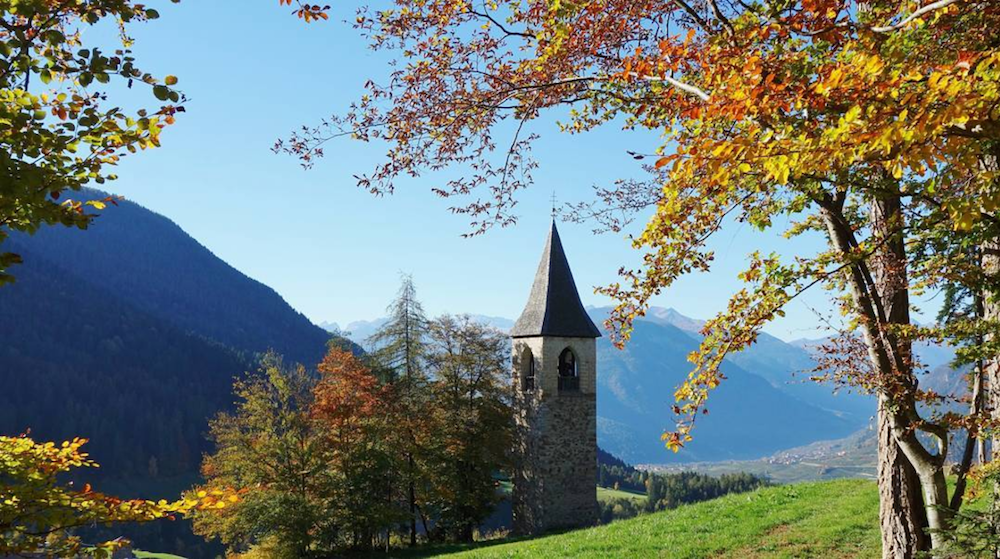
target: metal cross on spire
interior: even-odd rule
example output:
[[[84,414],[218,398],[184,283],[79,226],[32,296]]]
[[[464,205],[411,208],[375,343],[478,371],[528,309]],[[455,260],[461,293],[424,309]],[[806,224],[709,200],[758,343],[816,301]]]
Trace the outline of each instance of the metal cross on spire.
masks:
[[[552,203],[552,207],[551,214],[552,219],[555,220],[557,211],[557,200],[555,192],[553,191],[551,199]]]

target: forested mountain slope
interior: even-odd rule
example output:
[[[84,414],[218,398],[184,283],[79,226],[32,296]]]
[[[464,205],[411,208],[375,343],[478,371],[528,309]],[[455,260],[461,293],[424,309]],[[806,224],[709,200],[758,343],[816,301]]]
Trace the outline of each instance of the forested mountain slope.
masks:
[[[216,256],[167,218],[128,201],[121,201],[118,206],[108,206],[86,231],[54,227],[43,228],[33,236],[15,235],[8,250],[19,253],[27,260],[43,259],[69,272],[77,278],[100,286],[127,303],[181,329],[218,342],[241,351],[258,352],[275,349],[290,360],[312,365],[321,359],[329,334],[291,307],[271,288],[243,274]],[[104,193],[88,189],[84,196],[105,197]],[[11,270],[17,276],[19,268]]]
[[[242,274],[218,258],[166,218],[128,201],[110,207],[85,231],[54,227],[44,228],[33,236],[15,235],[4,248],[22,255],[26,263],[12,269],[18,281],[0,290],[0,433],[18,433],[30,428],[39,440],[80,436],[90,438],[89,451],[103,465],[97,476],[148,479],[196,472],[204,449],[208,418],[231,404],[232,379],[253,366],[254,355],[273,348],[290,360],[314,365],[322,355],[330,335],[295,311],[272,289]],[[105,196],[91,190],[87,196]]]

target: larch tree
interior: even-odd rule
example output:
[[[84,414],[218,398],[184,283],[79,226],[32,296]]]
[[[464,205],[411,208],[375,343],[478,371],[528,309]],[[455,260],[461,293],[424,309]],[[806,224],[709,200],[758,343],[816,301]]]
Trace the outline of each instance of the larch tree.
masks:
[[[116,177],[110,170],[123,156],[160,145],[160,130],[173,123],[176,113],[183,110],[183,97],[175,88],[178,78],[171,76],[158,77],[141,70],[131,51],[133,41],[127,30],[136,24],[160,17],[156,10],[131,0],[1,0],[0,5],[0,244],[13,231],[32,233],[42,226],[55,224],[85,228],[105,205],[115,199],[80,201],[66,195],[92,183],[100,185]],[[120,93],[109,93],[112,82],[148,92],[159,105],[132,111],[124,109],[126,98]],[[118,42],[105,45],[87,41],[86,29],[101,24],[119,26]],[[21,261],[20,255],[0,251],[0,285],[13,280],[9,267]]]
[[[370,551],[383,529],[407,518],[405,511],[391,498],[393,485],[403,465],[395,445],[400,439],[396,417],[393,412],[396,401],[393,385],[380,383],[368,365],[348,349],[332,343],[330,349],[317,368],[320,378],[313,391],[314,397],[311,414],[318,428],[327,458],[326,470],[330,478],[327,498],[332,502],[342,539],[350,538],[350,547]]]
[[[425,442],[428,431],[425,427],[425,410],[429,399],[428,382],[425,366],[428,320],[416,295],[416,289],[411,277],[404,275],[397,296],[387,309],[389,314],[388,319],[366,342],[371,348],[372,361],[377,373],[393,386],[396,400],[396,415],[401,422],[398,426],[404,437],[400,449],[404,455],[405,465],[405,497],[410,515],[408,520],[410,545],[417,545],[417,520],[420,515],[418,494],[423,492],[424,487],[418,487],[419,481],[427,479],[421,472]]]
[[[581,133],[609,123],[661,132],[666,140],[635,155],[651,161],[649,181],[623,180],[580,199],[575,215],[597,219],[607,230],[618,231],[640,210],[653,213],[632,246],[644,254],[641,268],[621,271],[622,280],[600,290],[620,301],[608,322],[617,343],[626,343],[634,318],[643,314],[653,298],[685,273],[709,271],[714,256],[707,242],[733,220],[767,231],[780,218],[794,222],[787,234],[818,233],[829,245],[813,254],[753,254],[727,309],[705,325],[702,347],[691,356],[694,371],[675,394],[678,426],[663,438],[673,450],[687,443],[713,389],[725,380],[718,368],[726,355],[754,343],[759,331],[806,289],[827,288],[849,320],[844,343],[861,349],[864,361],[828,354],[828,377],[872,392],[878,397],[880,491],[884,555],[906,558],[938,545],[953,513],[944,474],[950,435],[956,427],[984,431],[997,423],[985,410],[960,415],[938,406],[950,397],[920,388],[911,345],[917,339],[947,339],[964,346],[980,330],[988,378],[996,379],[996,240],[1000,196],[995,147],[1000,139],[1000,4],[983,0],[617,0],[569,1],[512,0],[480,4],[461,0],[414,3],[398,0],[392,8],[360,9],[354,24],[375,48],[396,55],[388,80],[369,80],[367,93],[350,109],[277,143],[274,149],[297,156],[307,168],[324,155],[324,144],[339,136],[387,143],[386,161],[359,178],[358,185],[377,194],[391,193],[402,178],[460,165],[466,172],[432,188],[437,195],[457,200],[452,211],[469,215],[473,234],[513,223],[517,192],[531,183],[533,122],[548,111],[563,116],[562,131]],[[923,248],[935,244],[948,254],[973,244],[983,247],[985,273],[969,286],[987,301],[984,316],[957,333],[916,326],[909,315],[912,295],[943,287],[962,273],[962,264]],[[1000,412],[995,381],[988,404]]]

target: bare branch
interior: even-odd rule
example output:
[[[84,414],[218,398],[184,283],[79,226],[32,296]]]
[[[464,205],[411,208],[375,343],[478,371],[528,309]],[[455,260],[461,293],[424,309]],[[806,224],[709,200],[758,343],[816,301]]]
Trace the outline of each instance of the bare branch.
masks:
[[[730,36],[735,36],[735,29],[730,21],[726,16],[722,14],[721,10],[719,7],[717,0],[709,0],[709,3],[712,9],[714,16],[720,21],[721,21],[726,28]]]
[[[871,28],[872,31],[879,33],[885,33],[897,30],[905,26],[914,20],[928,13],[951,5],[964,0],[938,0],[917,10],[899,22],[895,24]]]
[[[673,2],[684,10],[702,29],[711,34],[713,31],[706,21],[688,4],[683,0],[673,0]]]
[[[470,9],[469,13],[478,17],[486,19],[499,28],[505,35],[512,36],[517,36],[530,39],[535,39],[534,35],[530,33],[510,30],[506,28],[503,24],[487,13],[479,12]]]
[[[668,76],[661,77],[644,75],[633,74],[633,76],[645,81],[658,82],[664,82],[684,92],[699,98],[701,100],[706,102],[710,100],[710,94],[701,89],[696,86],[685,83]]]

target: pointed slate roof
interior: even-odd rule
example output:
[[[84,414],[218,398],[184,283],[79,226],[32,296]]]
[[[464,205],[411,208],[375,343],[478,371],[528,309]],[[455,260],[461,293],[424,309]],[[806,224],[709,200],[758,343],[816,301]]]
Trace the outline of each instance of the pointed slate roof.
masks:
[[[601,336],[600,330],[596,327],[581,302],[554,220],[547,240],[526,307],[512,329],[511,337],[551,336],[596,338]]]

